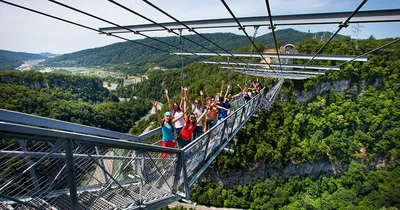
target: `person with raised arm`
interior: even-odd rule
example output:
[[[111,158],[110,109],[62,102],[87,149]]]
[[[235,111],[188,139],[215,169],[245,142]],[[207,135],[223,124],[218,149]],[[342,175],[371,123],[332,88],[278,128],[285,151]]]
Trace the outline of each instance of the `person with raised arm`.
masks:
[[[181,87],[181,99],[180,104],[179,104],[175,102],[172,104],[169,97],[167,88],[165,91],[165,95],[167,99],[168,106],[171,113],[172,119],[175,119],[173,126],[174,125],[177,136],[178,135],[184,124],[183,113],[181,107],[182,107],[183,99],[182,101],[183,93],[183,87]],[[175,120],[176,118],[178,120]]]
[[[188,96],[188,94],[186,94],[186,97],[189,102],[191,105],[192,112],[198,117],[204,112],[203,103],[204,105],[203,92],[201,89],[200,94],[200,100],[197,98],[196,100],[195,98],[194,105],[191,101]],[[203,135],[203,120],[201,120],[197,125],[194,131],[193,132],[193,139],[195,139],[201,135],[202,133]]]
[[[158,112],[157,103],[158,105],[157,100],[153,99],[153,105],[155,109],[155,114],[161,127],[162,137],[161,142],[161,146],[166,147],[174,148],[176,144],[175,138],[175,134],[173,125],[178,119],[173,119],[171,114],[170,112],[166,112],[164,113],[164,117],[162,120]],[[161,157],[166,159],[167,155],[166,153],[162,153]],[[165,166],[165,161],[163,161],[163,170]]]
[[[203,132],[205,132],[211,128],[214,124],[214,119],[216,118],[217,114],[216,110],[218,109],[213,105],[215,105],[214,101],[210,99],[209,98],[206,102],[205,111],[206,113],[203,128]],[[215,108],[215,110],[212,109]],[[214,114],[213,112],[214,110]]]
[[[196,116],[196,114],[192,112],[193,113],[187,114],[188,110],[188,109],[186,101],[187,95],[187,89],[188,91],[187,87],[184,91],[184,97],[183,95],[184,103],[184,108],[185,122],[178,136],[178,144],[179,144],[181,148],[183,148],[189,144],[191,142],[192,138],[193,131],[202,120],[203,117],[205,116],[206,112],[203,112],[200,116]]]
[[[242,89],[242,90],[243,98],[243,102],[246,103],[251,99],[249,95],[248,88],[245,86],[242,88],[241,87],[238,83],[237,85],[238,87]]]

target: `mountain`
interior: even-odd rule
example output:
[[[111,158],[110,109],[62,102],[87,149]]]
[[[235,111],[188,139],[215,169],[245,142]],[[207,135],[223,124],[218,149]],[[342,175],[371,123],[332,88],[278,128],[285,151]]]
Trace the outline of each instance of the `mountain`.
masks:
[[[302,32],[292,29],[284,29],[275,31],[276,36],[278,41],[278,45],[282,45],[289,44],[295,44],[299,42],[301,42],[307,39],[308,38],[321,39],[327,39],[334,34],[330,32],[320,32],[312,33]],[[267,33],[269,34],[262,35],[258,37],[256,41],[266,44],[268,48],[274,48],[274,41],[272,33]],[[346,36],[339,34],[335,36],[335,39],[339,39],[346,38]]]
[[[49,58],[53,58],[60,55],[61,54],[55,54],[47,52],[43,52],[45,53],[40,53],[39,55]]]
[[[121,42],[102,47],[84,50],[68,54],[65,54],[46,61],[44,65],[53,66],[109,66],[111,69],[128,73],[141,73],[146,71],[148,67],[152,65],[163,66],[169,68],[174,68],[181,67],[181,61],[180,57],[176,56],[134,43],[130,42]],[[246,36],[229,33],[212,33],[210,34],[203,34],[207,39],[211,40],[226,50],[231,51],[250,44]],[[293,44],[303,41],[308,38],[319,37],[325,33],[328,38],[332,33],[328,32],[308,33],[297,31],[293,29],[284,29],[276,31],[276,35],[281,45],[290,43]],[[204,48],[190,42],[182,38],[182,46],[184,50],[195,52],[208,52],[211,50],[221,52],[222,50],[206,40],[196,35],[189,35],[185,37],[205,47]],[[147,38],[134,41],[162,49],[166,51],[180,51],[179,41],[177,37],[158,37],[157,39],[161,41],[177,47],[175,48]],[[273,35],[270,33],[257,37],[255,41],[263,43],[269,48],[274,48]],[[183,59],[185,65],[193,60]],[[207,58],[191,57],[191,59],[199,60]],[[339,35],[335,38],[342,38],[345,36]]]
[[[39,54],[26,53],[22,52],[15,52],[3,50],[0,50],[0,70],[13,70],[17,67],[21,65],[24,62],[22,61],[30,60],[34,60],[45,59],[47,58]]]

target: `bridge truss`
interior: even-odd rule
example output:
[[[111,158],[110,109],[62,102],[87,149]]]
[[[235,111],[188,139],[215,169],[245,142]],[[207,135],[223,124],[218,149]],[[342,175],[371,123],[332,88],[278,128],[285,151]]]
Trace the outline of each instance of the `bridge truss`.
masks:
[[[0,110],[0,134],[2,141],[0,145],[0,165],[2,169],[0,183],[0,209],[4,208],[17,209],[23,208],[50,209],[125,209],[158,208],[180,198],[190,199],[190,188],[218,155],[229,143],[250,117],[258,111],[260,107],[267,108],[271,107],[284,81],[280,80],[268,93],[264,90],[244,105],[242,99],[238,99],[232,103],[233,113],[206,132],[183,149],[168,148],[141,143],[160,132],[159,128],[139,136],[135,136],[26,114],[5,110]],[[162,158],[163,153],[167,154],[166,158]]]

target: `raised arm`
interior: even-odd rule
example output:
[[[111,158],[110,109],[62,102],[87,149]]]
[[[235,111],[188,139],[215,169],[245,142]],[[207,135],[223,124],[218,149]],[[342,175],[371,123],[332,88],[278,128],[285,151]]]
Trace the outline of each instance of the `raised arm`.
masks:
[[[181,114],[180,114],[172,120],[172,123],[174,123],[181,119],[184,115],[183,111]]]
[[[228,111],[230,110],[226,108],[221,106],[217,105],[217,108],[223,109],[227,111]]]
[[[220,97],[222,95],[224,83],[222,80],[222,83],[221,88],[219,94],[220,92]]]
[[[199,100],[201,100],[201,104],[204,109],[205,104],[204,101],[203,92],[204,91],[200,90],[200,95],[201,99]]]
[[[207,111],[205,109],[202,114],[201,113],[200,117],[198,117],[196,124],[199,124],[200,123],[202,119],[205,115]]]
[[[184,95],[188,103],[188,105],[194,106],[194,105],[191,101],[188,95],[189,95],[188,90],[189,92],[189,88],[187,87],[185,87],[184,90]]]
[[[184,92],[184,88],[182,85],[181,87],[181,95],[180,106],[182,109],[183,103]]]
[[[230,85],[228,85],[226,91],[225,95],[224,96],[224,100],[226,100],[226,98],[227,98],[230,87]]]
[[[183,113],[186,114],[187,114],[187,113],[190,109],[188,107],[186,99],[187,97],[186,98],[186,93],[185,91],[185,96],[182,98],[184,99],[183,102],[184,104],[183,109]]]
[[[155,109],[155,114],[157,117],[158,121],[160,125],[161,127],[163,122],[161,118],[162,117],[160,117],[158,112],[157,105],[158,104],[156,100],[154,99],[153,98],[153,102],[152,102]]]
[[[170,101],[170,99],[168,95],[168,91],[166,88],[164,92],[167,99],[168,107],[171,112],[173,111],[173,106]]]

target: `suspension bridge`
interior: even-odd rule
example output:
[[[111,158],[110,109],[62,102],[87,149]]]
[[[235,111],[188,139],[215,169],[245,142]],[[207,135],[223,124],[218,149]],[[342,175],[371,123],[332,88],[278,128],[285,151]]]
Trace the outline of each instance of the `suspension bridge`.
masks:
[[[223,150],[252,116],[260,110],[269,109],[273,106],[285,79],[306,79],[323,74],[329,70],[340,70],[340,66],[353,61],[367,62],[366,55],[399,41],[399,38],[359,56],[319,55],[323,49],[341,29],[352,23],[387,22],[400,22],[400,10],[358,11],[367,2],[365,0],[352,12],[309,14],[276,16],[272,17],[268,0],[266,2],[268,16],[262,17],[237,18],[224,0],[220,0],[233,18],[191,21],[180,21],[148,1],[143,1],[175,21],[167,23],[158,23],[113,0],[108,1],[118,6],[152,23],[153,24],[123,26],[54,0],[50,2],[107,23],[114,26],[98,29],[19,5],[4,0],[0,0],[2,3],[102,34],[106,34],[116,38],[142,45],[188,59],[192,56],[215,56],[235,58],[226,62],[202,61],[203,63],[225,65],[221,68],[230,69],[241,73],[259,76],[277,78],[273,87],[268,90],[264,89],[245,104],[240,98],[232,103],[233,113],[182,149],[164,147],[143,143],[161,132],[160,128],[137,136],[6,110],[0,108],[0,209],[156,209],[180,199],[190,200],[190,189],[203,173]],[[286,46],[283,54],[279,52],[274,30],[278,26],[309,24],[338,24],[338,29],[314,55],[295,54],[291,46]],[[206,28],[220,28],[222,27],[237,27],[244,32],[253,47],[250,53],[232,53],[216,44],[195,30]],[[168,31],[194,44],[199,44],[181,35],[184,29],[196,34],[210,42],[224,52],[218,52],[199,45],[208,52],[191,52],[180,47],[174,46],[143,34],[149,31]],[[273,32],[276,53],[262,53],[253,42],[259,26],[268,26]],[[170,52],[116,35],[116,34],[132,33],[151,39],[179,50]],[[344,62],[335,66],[316,66],[308,65],[314,60],[332,60]],[[293,64],[294,59],[308,59],[306,64],[299,65]],[[246,27],[254,27],[255,31],[252,38],[246,33]],[[250,60],[256,57],[263,59],[266,63],[251,63]],[[278,63],[273,64],[267,61],[268,56],[278,58]],[[167,153],[167,158],[161,158],[163,153]],[[250,58],[245,62],[242,57]]]

